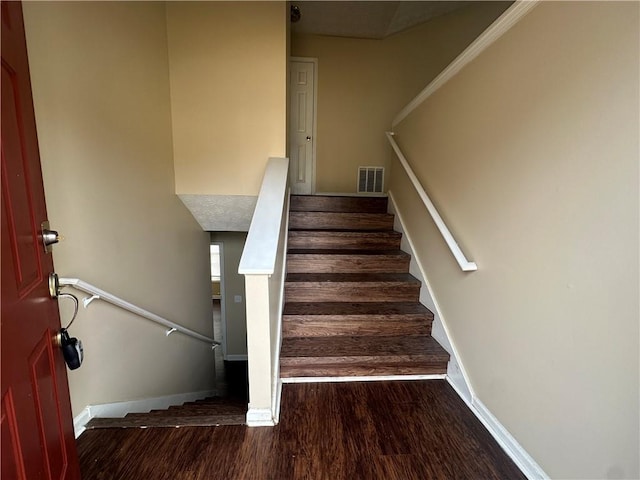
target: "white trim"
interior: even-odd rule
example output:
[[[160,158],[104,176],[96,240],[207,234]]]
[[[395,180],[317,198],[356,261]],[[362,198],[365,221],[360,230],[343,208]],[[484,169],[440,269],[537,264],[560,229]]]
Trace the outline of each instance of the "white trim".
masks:
[[[288,173],[289,159],[272,157],[268,160],[256,206],[240,261],[238,273],[245,275],[270,275],[274,273],[277,251],[282,219],[282,211],[288,186]]]
[[[247,361],[248,359],[248,355],[246,354],[230,354],[224,359],[227,361]]]
[[[539,0],[518,0],[510,7],[497,19],[471,44],[407,105],[397,114],[392,123],[392,127],[394,127],[404,120],[408,115],[420,105],[430,96],[447,82],[488,47],[505,33],[531,10],[536,6]]]
[[[217,390],[205,390],[207,391],[192,392],[137,400],[91,405],[86,406],[74,419],[74,429],[76,439],[85,429],[86,424],[93,418],[97,417],[102,418],[121,418],[130,413],[145,413],[155,409],[165,409],[171,406],[185,403],[208,397],[217,395]]]
[[[527,452],[479,399],[474,397],[472,405],[472,409],[476,415],[490,432],[496,440],[525,475],[531,480],[536,479],[545,480],[550,478]]]
[[[329,383],[352,382],[364,382],[387,381],[401,381],[424,380],[441,380],[446,379],[446,374],[429,374],[425,375],[398,375],[376,376],[347,376],[325,377],[299,377],[281,378],[283,384],[312,383]]]
[[[313,110],[313,123],[312,134],[313,138],[312,147],[312,168],[311,191],[312,196],[316,194],[316,162],[317,140],[317,124],[318,96],[318,57],[290,57],[289,62],[312,63],[314,64],[314,72],[313,101],[314,105]],[[291,67],[288,68],[291,72]]]
[[[275,391],[275,404],[273,410],[273,415],[274,423],[278,425],[279,421],[281,408],[281,402],[283,383],[281,379],[278,379]]]
[[[472,412],[481,422],[501,447],[529,480],[547,480],[551,478],[544,471],[500,422],[482,402],[475,395],[471,401],[469,401],[461,395],[455,384],[454,385],[448,377],[447,379],[450,384],[465,402]]]
[[[251,427],[268,426],[274,426],[275,424],[274,420],[272,417],[272,413],[270,408],[251,408],[250,405],[246,417],[246,422],[247,426]]]
[[[423,266],[423,262],[416,253],[415,244],[407,231],[403,216],[398,210],[393,191],[388,191],[389,197],[388,209],[395,215],[394,229],[402,234],[402,242],[408,246],[408,252],[411,256],[411,273],[422,282],[420,296],[420,301],[434,311],[434,322],[432,326],[432,336],[450,353],[450,360],[448,366],[447,375],[455,381],[456,386],[466,400],[471,400],[473,392],[468,376],[447,325]]]
[[[423,282],[421,290],[421,302],[428,303],[423,301],[423,288],[431,301],[434,311],[434,330],[439,323],[442,329],[443,338],[439,338],[436,331],[432,331],[432,335],[449,351],[451,358],[445,378],[455,391],[524,474],[531,480],[548,479],[547,475],[533,459],[506,429],[476,396],[455,344],[440,309],[419,257],[415,252],[414,243],[407,232],[402,215],[398,211],[393,192],[389,190],[389,211],[395,215],[394,229],[403,234],[403,244],[405,239],[409,247],[409,252],[416,263],[419,270],[410,272]]]
[[[275,349],[275,361],[272,373],[273,377],[272,398],[272,417],[277,425],[279,421],[281,401],[282,383],[280,380],[280,355],[282,343],[282,317],[284,306],[284,291],[286,274],[288,243],[288,233],[290,202],[290,190],[287,189],[285,205],[283,214],[284,218],[283,260],[282,263],[280,288],[279,293],[279,298],[277,334]]]
[[[89,406],[86,406],[78,415],[74,417],[73,421],[74,425],[74,432],[76,440],[86,429],[85,426],[92,419],[90,411]]]
[[[411,168],[406,158],[393,138],[394,132],[386,132],[387,137],[400,162],[424,205],[429,213],[454,257],[462,270],[466,272],[474,271],[478,268],[476,264],[468,260],[461,249],[434,205]]]
[[[221,325],[221,331],[222,335],[221,344],[223,356],[223,360],[228,360],[227,349],[227,331],[226,308],[226,291],[225,284],[226,282],[224,252],[224,242],[218,241],[210,241],[211,244],[216,244],[219,246],[220,262],[220,297]]]

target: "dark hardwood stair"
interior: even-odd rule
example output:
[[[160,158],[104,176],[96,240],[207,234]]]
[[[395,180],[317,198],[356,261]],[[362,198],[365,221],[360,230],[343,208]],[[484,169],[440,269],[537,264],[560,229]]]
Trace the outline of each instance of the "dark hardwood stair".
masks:
[[[433,315],[428,309],[419,303],[413,302],[359,303],[339,302],[315,303],[298,302],[284,304],[282,331],[284,337],[325,337],[341,335],[346,336],[362,335],[367,336],[401,336],[430,335]]]
[[[392,230],[375,232],[369,231],[364,232],[360,231],[333,231],[327,230],[323,231],[315,230],[289,230],[288,245],[290,249],[339,249],[346,250],[350,249],[359,250],[395,250],[400,248],[401,234]]]
[[[445,372],[449,356],[431,336],[403,336],[395,337],[373,336],[342,336],[337,337],[293,338],[283,344],[281,352],[281,374],[282,378],[304,376],[354,376],[428,374]]]
[[[393,228],[393,224],[394,216],[386,213],[364,213],[342,212],[290,212],[289,223],[289,229],[298,230],[309,230],[313,229],[324,230],[349,230],[370,231],[389,230]]]
[[[359,197],[337,196],[330,196],[292,195],[290,202],[290,211],[295,212],[342,212],[351,213],[355,212],[364,213],[387,213],[387,197]]]
[[[312,271],[318,273],[402,273],[408,271],[410,256],[400,250],[376,250],[326,249],[322,250],[316,249],[301,250],[289,248],[287,256],[287,270],[291,273],[302,273]]]
[[[393,230],[394,215],[387,214],[387,198],[378,197],[292,196],[290,217],[282,333],[283,337],[280,362],[282,378],[309,377],[422,375],[446,373],[449,355],[431,336],[432,313],[419,302],[420,282],[409,273],[410,256],[400,250],[401,235]]]
[[[408,273],[395,273],[391,274],[377,273],[373,274],[339,273],[288,273],[285,282],[285,302],[417,302],[419,298],[420,282]]]
[[[205,399],[189,402],[176,406],[171,406],[163,410],[152,410],[146,413],[130,413],[121,418],[94,418],[86,425],[86,429],[109,428],[173,427],[190,426],[244,425],[246,421],[247,404],[246,400],[223,397],[210,397]]]

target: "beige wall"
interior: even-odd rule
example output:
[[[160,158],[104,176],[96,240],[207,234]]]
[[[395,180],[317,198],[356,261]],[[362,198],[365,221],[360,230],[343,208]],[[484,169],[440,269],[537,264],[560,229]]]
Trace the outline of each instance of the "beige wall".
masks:
[[[389,183],[430,281],[478,397],[552,478],[637,478],[639,474],[639,284],[638,280],[639,210],[638,166],[639,144],[639,3],[590,2],[542,3],[396,128],[398,143],[470,259],[478,263],[478,272],[462,274],[395,160]]]
[[[167,9],[169,48],[176,192],[180,194],[221,195],[257,195],[268,156],[285,156],[287,43],[286,25],[288,14],[286,2],[169,2]]]
[[[145,2],[95,2],[43,3],[25,2],[24,7],[36,115],[50,223],[66,238],[54,250],[55,270],[62,276],[78,277],[162,316],[208,335],[212,335],[209,265],[209,239],[174,194],[165,4]],[[87,405],[205,390],[213,387],[213,354],[209,345],[175,333],[166,339],[165,329],[97,300],[81,312],[69,332],[84,342],[85,358],[83,366],[69,375],[74,416]],[[63,324],[68,320],[68,309],[63,308]]]
[[[314,35],[294,35],[292,39],[292,56],[318,58],[318,83],[316,185],[316,192],[356,192],[357,166],[388,166],[389,149],[384,132],[389,130],[393,116],[431,80],[439,73],[496,18],[507,8],[510,2],[476,2],[462,9],[436,18],[418,27],[382,40],[355,39]]]
[[[247,236],[246,232],[211,232],[211,243],[222,243],[222,258],[224,269],[222,279],[224,283],[224,312],[226,320],[226,356],[247,356],[246,323],[245,277],[237,272]],[[233,298],[238,294],[243,300],[237,304]]]

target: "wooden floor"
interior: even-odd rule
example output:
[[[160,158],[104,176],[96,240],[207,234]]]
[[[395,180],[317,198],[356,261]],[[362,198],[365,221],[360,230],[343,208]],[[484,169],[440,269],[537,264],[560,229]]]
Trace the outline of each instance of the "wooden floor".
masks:
[[[239,426],[91,430],[83,433],[78,442],[83,479],[117,479],[188,480],[204,479],[273,480],[400,479],[521,479],[525,478],[445,381],[406,381],[401,382],[326,383],[322,384],[288,384],[283,387],[281,420],[279,426],[254,428]]]

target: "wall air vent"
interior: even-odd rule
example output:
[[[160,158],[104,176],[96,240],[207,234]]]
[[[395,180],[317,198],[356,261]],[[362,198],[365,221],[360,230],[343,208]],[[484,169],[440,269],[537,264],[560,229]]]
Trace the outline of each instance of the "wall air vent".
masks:
[[[382,193],[384,181],[384,167],[358,167],[358,193]]]

